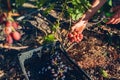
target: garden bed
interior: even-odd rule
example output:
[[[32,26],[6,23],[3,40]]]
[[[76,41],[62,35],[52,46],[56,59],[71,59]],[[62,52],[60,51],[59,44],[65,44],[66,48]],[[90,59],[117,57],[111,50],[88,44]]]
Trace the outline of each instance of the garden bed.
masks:
[[[68,28],[65,28],[69,26],[64,20],[64,24],[61,25],[60,33],[55,35],[57,36],[57,38],[62,44],[72,59],[89,75],[92,79],[93,80],[119,80],[120,78],[120,29],[119,24],[117,25],[107,25],[103,24],[103,26],[97,26],[92,23],[89,23],[88,26],[83,33],[84,37],[82,41],[79,43],[72,43],[67,40],[66,35],[68,32]],[[51,23],[54,23],[57,17],[56,18],[57,13],[53,11],[51,13],[48,17],[44,16],[43,15],[41,10],[38,10],[38,11],[25,17],[25,18],[19,21],[22,27],[22,29],[20,30],[23,35],[21,40],[12,44],[15,46],[28,46],[28,48],[27,49],[17,50],[12,50],[0,48],[0,78],[3,80],[7,79],[12,80],[23,80],[26,78],[25,77],[21,69],[18,59],[18,54],[29,50],[34,49],[42,45],[43,41],[43,37],[48,34],[51,33]],[[102,71],[100,70],[105,71],[105,74],[100,72]],[[107,77],[104,77],[104,76],[107,72]],[[57,35],[62,34],[62,37]],[[54,12],[54,16],[53,14]]]

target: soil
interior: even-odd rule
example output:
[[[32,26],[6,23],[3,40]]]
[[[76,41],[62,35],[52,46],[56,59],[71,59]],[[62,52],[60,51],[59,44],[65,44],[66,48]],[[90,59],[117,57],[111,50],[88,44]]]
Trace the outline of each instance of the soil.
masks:
[[[120,24],[116,25],[105,25],[103,22],[102,26],[93,25],[95,24],[93,22],[89,22],[87,28],[83,31],[84,38],[81,42],[77,43],[72,43],[68,41],[66,36],[69,31],[69,27],[70,25],[64,20],[62,20],[61,23],[60,28],[57,33],[55,33],[56,40],[59,40],[72,59],[90,76],[92,80],[120,80]],[[49,15],[48,16],[44,16],[42,10],[36,12],[32,14],[28,15],[32,11],[36,11],[36,9],[34,9],[29,12],[29,8],[28,10],[24,9],[24,11],[22,8],[22,12],[24,13],[26,17],[22,20],[19,21],[20,25],[21,25],[22,29],[18,30],[20,31],[22,35],[22,39],[19,41],[14,42],[13,46],[30,46],[26,49],[18,50],[13,50],[0,48],[0,76],[1,80],[24,80],[25,78],[21,69],[18,59],[18,54],[24,52],[38,47],[42,45],[43,45],[43,38],[44,36],[49,34],[52,33],[51,28],[52,24],[57,21],[56,20],[58,15],[55,11],[51,11]],[[107,77],[103,77],[103,74],[101,73],[101,69],[105,71],[108,75]],[[4,36],[0,36],[0,42],[3,43],[4,41]],[[2,31],[0,34],[1,35],[2,35]],[[1,25],[0,28],[2,28]]]

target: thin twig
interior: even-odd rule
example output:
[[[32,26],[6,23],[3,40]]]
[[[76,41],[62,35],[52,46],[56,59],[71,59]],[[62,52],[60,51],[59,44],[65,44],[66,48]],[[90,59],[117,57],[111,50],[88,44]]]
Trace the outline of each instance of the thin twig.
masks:
[[[0,43],[0,48],[4,48],[9,49],[19,50],[28,48],[28,46],[15,47],[16,46],[9,46],[1,44]]]
[[[78,43],[74,43],[70,45],[66,50],[66,51],[70,50],[73,46],[77,44]]]

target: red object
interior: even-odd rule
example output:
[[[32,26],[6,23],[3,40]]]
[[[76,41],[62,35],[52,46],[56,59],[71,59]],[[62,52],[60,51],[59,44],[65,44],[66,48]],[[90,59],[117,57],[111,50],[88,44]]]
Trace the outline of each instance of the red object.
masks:
[[[83,34],[78,32],[72,32],[68,34],[68,37],[69,41],[73,42],[77,42],[77,43],[81,41],[83,38]]]
[[[16,29],[18,29],[18,23],[16,22],[12,22],[12,26]]]
[[[12,31],[11,27],[5,27],[4,29],[4,33],[7,34],[7,35],[11,33]]]
[[[83,34],[79,34],[79,40],[80,42],[83,38]]]
[[[68,39],[69,38],[73,37],[73,34],[69,33],[68,35]]]
[[[13,39],[12,39],[11,35],[7,35],[6,38],[6,42],[10,44],[12,44],[13,43]]]
[[[12,26],[12,22],[10,21],[6,21],[5,26],[7,27],[11,27]]]
[[[14,40],[20,40],[21,38],[21,34],[19,32],[15,31],[16,32],[12,32],[11,35]]]

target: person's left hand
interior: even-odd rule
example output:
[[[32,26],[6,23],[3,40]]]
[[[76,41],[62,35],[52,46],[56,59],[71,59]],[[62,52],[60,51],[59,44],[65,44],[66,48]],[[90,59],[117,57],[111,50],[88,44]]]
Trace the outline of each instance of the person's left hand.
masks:
[[[113,8],[113,10],[115,13],[106,24],[116,24],[120,23],[120,6],[116,6],[118,7]]]

